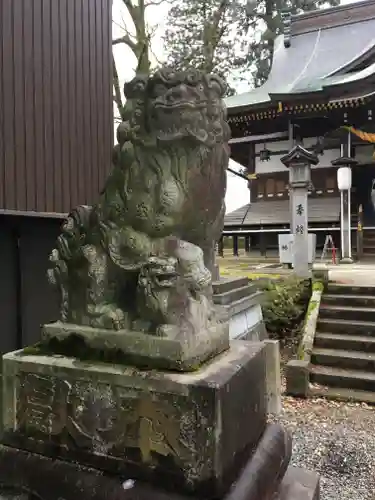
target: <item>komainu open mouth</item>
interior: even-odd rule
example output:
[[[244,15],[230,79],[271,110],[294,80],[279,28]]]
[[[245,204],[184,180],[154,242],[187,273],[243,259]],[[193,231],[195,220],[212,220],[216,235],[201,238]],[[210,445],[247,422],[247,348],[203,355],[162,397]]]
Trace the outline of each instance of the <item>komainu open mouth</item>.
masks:
[[[174,109],[172,110],[178,109],[182,109],[186,108],[193,109],[201,109],[207,106],[207,102],[205,101],[201,102],[191,101],[186,101],[170,102],[170,103],[165,101],[157,102],[157,100],[154,104],[154,108],[157,109]]]
[[[175,285],[177,278],[177,274],[175,264],[176,264],[175,260],[165,262],[165,261],[160,262],[160,261],[157,257],[153,257],[148,263],[148,272],[153,278],[157,285],[161,287],[171,287]]]
[[[159,286],[163,288],[171,287],[175,286],[177,278],[177,274],[175,272],[174,274],[170,273],[162,273],[159,275],[154,275],[155,280],[158,286]]]

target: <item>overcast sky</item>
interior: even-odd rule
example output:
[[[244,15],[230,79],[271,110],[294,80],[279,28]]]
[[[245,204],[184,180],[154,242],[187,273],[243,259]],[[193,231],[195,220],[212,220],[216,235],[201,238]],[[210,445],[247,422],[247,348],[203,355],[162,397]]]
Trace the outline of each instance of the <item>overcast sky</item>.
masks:
[[[147,14],[147,19],[150,26],[154,27],[155,31],[154,37],[152,42],[153,58],[154,62],[163,62],[164,58],[163,50],[162,35],[164,30],[168,8],[167,4],[148,7]],[[240,207],[249,202],[249,192],[246,181],[228,172],[228,185],[226,198],[227,212],[232,211]],[[130,50],[122,44],[114,47],[115,57],[121,85],[133,77],[136,65],[136,61]],[[124,9],[122,0],[113,0],[113,39],[124,35],[124,31],[122,27],[125,25],[129,31],[133,31],[132,24],[125,8]],[[353,0],[342,0],[341,4],[353,3]],[[248,90],[241,85],[242,89],[237,89],[241,92]],[[236,164],[231,165],[236,169]]]

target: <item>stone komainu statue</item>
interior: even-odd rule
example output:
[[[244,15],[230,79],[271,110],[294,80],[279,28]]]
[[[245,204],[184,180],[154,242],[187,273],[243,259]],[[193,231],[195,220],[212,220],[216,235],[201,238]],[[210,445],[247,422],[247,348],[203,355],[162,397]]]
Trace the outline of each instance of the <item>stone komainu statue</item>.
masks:
[[[230,132],[222,99],[225,87],[219,78],[195,70],[180,73],[166,68],[149,77],[137,77],[125,86],[127,101],[124,118],[117,131],[118,144],[114,148],[112,170],[96,205],[91,207],[79,206],[67,218],[50,258],[49,280],[58,287],[61,295],[61,322],[111,329],[136,329],[163,336],[171,334],[174,328],[186,328],[196,331],[207,326],[213,316],[211,278],[215,244],[221,234],[225,209],[226,173],[229,157],[228,141]]]

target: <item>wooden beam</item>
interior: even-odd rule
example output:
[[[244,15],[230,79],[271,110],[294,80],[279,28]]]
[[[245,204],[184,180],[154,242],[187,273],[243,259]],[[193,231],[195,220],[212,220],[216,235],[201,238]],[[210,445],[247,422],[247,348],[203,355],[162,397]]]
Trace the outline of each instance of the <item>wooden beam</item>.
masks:
[[[229,167],[227,167],[227,170],[233,174],[247,181],[250,180],[246,176],[238,172],[237,172]]]
[[[283,132],[277,132],[268,134],[247,136],[245,137],[233,138],[229,140],[229,144],[234,144],[250,142],[265,142],[272,139],[281,139],[288,138],[289,134],[288,130]]]

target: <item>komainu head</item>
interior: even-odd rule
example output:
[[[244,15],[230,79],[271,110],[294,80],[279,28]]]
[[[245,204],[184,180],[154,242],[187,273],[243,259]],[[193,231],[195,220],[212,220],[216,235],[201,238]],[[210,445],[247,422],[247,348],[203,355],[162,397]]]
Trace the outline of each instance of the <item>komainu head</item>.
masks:
[[[177,72],[170,68],[165,68],[158,71],[147,79],[137,77],[124,88],[127,98],[134,101],[135,106],[130,107],[130,112],[137,114],[135,118],[138,123],[138,130],[142,130],[142,133],[153,137],[160,143],[168,143],[176,141],[190,139],[211,148],[218,143],[226,143],[229,139],[230,134],[229,127],[226,122],[226,111],[222,100],[226,87],[224,82],[218,77],[194,69],[182,72]]]

